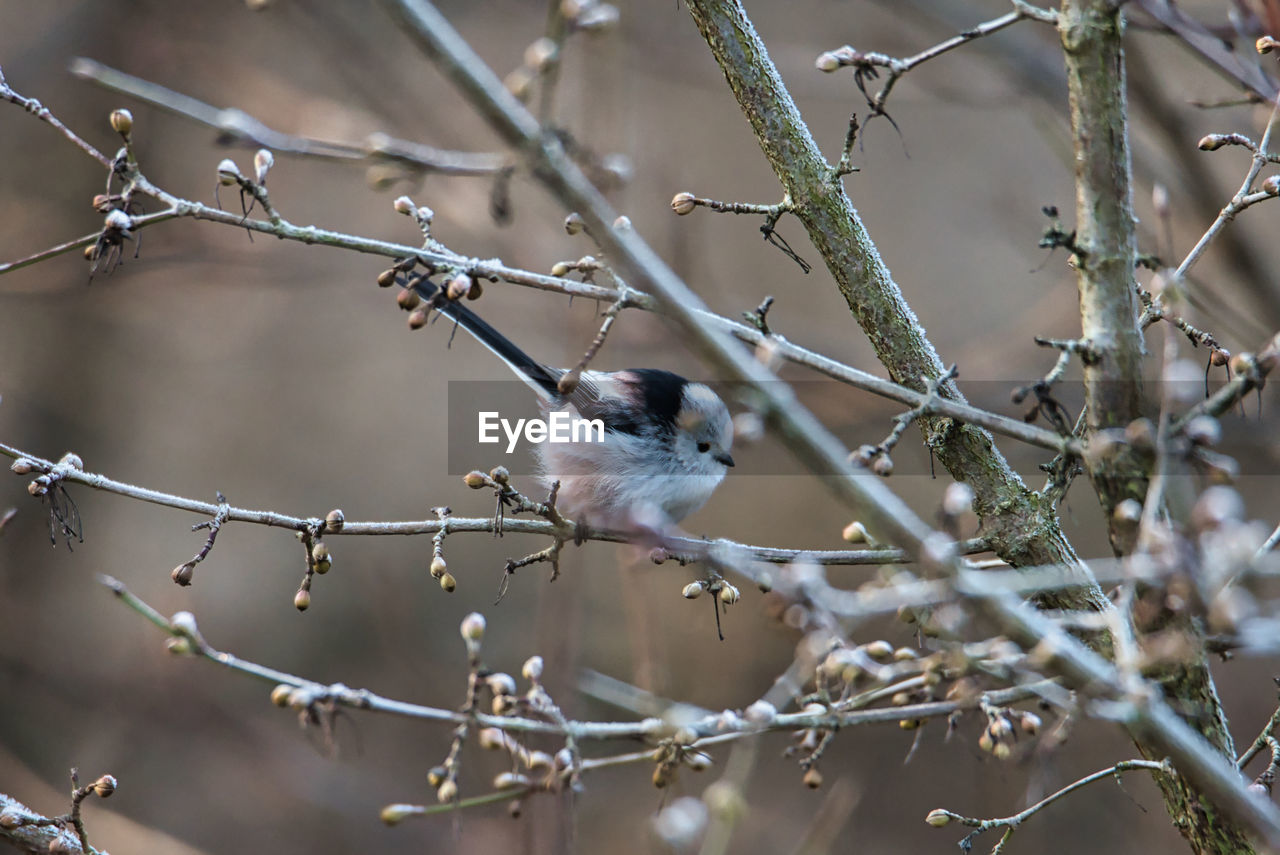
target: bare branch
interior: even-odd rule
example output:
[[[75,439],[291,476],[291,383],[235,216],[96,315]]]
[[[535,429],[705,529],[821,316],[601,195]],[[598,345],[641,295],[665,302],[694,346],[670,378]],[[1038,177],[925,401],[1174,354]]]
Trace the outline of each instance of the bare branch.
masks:
[[[275,152],[307,157],[350,161],[393,162],[404,164],[417,171],[462,176],[490,176],[508,167],[508,159],[500,154],[448,151],[420,143],[392,138],[382,133],[372,134],[361,144],[319,140],[277,131],[242,110],[231,108],[218,108],[154,83],[119,71],[85,57],[77,57],[71,61],[70,70],[73,75],[214,128],[236,145],[252,148],[265,147]]]

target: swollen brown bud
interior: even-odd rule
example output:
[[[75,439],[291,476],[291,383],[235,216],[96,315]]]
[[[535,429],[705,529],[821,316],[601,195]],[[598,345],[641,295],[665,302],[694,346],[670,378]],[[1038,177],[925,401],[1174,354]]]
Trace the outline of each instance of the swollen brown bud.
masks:
[[[414,288],[406,287],[400,291],[397,297],[397,303],[403,310],[410,311],[419,306],[421,302],[421,297]]]
[[[678,215],[686,215],[692,212],[696,206],[696,198],[692,193],[684,192],[680,192],[675,195],[670,203],[673,211]]]
[[[270,697],[271,703],[275,706],[282,708],[288,707],[290,703],[293,691],[293,687],[287,684],[279,684],[273,688]]]
[[[524,66],[519,66],[507,75],[503,81],[505,88],[517,99],[523,101],[528,98],[535,78],[535,72]]]
[[[576,235],[584,231],[586,226],[585,222],[579,213],[573,212],[568,215],[564,222],[564,227],[568,235]]]
[[[867,532],[863,524],[857,521],[854,521],[845,527],[842,533],[842,537],[846,542],[853,543],[863,543],[867,542],[868,538]]]
[[[579,384],[581,377],[581,372],[575,368],[562,375],[557,382],[557,389],[561,395],[567,396],[572,394]]]
[[[934,809],[926,816],[926,822],[933,827],[938,828],[944,827],[950,823],[952,818],[949,812],[942,809]]]
[[[523,58],[526,66],[532,70],[539,71],[543,69],[549,61],[555,59],[558,51],[555,40],[542,36],[530,44],[525,50]]]
[[[415,309],[408,315],[407,322],[410,328],[414,330],[419,329],[426,325],[429,319],[429,312],[424,308],[419,307]]]
[[[1216,134],[1210,134],[1201,138],[1198,144],[1198,148],[1203,151],[1214,151],[1223,146],[1226,141],[1222,135]]]
[[[310,592],[304,589],[299,589],[296,594],[294,601],[295,608],[300,611],[304,611],[308,609],[311,603],[311,597]]]
[[[818,70],[829,73],[838,70],[841,66],[838,56],[832,51],[827,51],[820,54],[815,61],[815,66]]]
[[[123,136],[130,135],[133,125],[133,118],[131,112],[126,109],[120,108],[111,112],[109,119],[112,129]]]
[[[481,472],[473,470],[463,477],[465,485],[473,489],[479,489],[485,486],[486,480],[485,475]]]
[[[241,175],[237,165],[233,160],[228,158],[221,160],[217,167],[217,175],[219,183],[224,186],[230,186],[236,184],[238,179]]]
[[[341,509],[333,509],[326,515],[325,522],[325,531],[335,533],[339,532],[343,529],[345,522],[345,515]]]
[[[439,577],[439,583],[442,589],[447,593],[452,593],[456,588],[456,578],[450,573],[446,572]]]
[[[470,277],[464,273],[459,273],[448,281],[445,291],[446,297],[452,301],[456,301],[467,296],[471,288],[472,281]]]
[[[101,798],[107,798],[115,792],[117,786],[117,782],[115,778],[109,774],[102,776],[95,781],[93,785],[94,793]]]
[[[174,582],[179,585],[185,587],[190,585],[192,581],[194,573],[194,562],[186,562],[174,568],[171,573],[171,577]]]
[[[395,283],[397,272],[394,268],[388,268],[380,273],[376,279],[378,286],[384,288],[389,287]]]

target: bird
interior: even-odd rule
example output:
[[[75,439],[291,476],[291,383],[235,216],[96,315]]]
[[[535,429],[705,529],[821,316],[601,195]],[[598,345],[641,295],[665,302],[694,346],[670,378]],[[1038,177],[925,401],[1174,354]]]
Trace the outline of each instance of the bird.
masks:
[[[603,422],[601,441],[543,442],[534,445],[541,483],[549,489],[558,481],[557,510],[580,526],[628,529],[678,523],[703,506],[735,463],[731,455],[734,427],[728,407],[710,387],[667,370],[643,368],[607,371],[556,368],[539,362],[458,300],[449,298],[450,291],[422,276],[409,282],[440,314],[450,319],[506,364],[536,394],[543,415],[564,411],[570,417]]]

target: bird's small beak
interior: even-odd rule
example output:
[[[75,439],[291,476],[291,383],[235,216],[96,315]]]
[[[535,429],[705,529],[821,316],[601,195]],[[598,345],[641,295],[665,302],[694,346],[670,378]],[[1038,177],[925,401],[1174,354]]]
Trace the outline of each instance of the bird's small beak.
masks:
[[[726,451],[715,454],[713,459],[727,467],[734,467],[735,464],[733,459]]]

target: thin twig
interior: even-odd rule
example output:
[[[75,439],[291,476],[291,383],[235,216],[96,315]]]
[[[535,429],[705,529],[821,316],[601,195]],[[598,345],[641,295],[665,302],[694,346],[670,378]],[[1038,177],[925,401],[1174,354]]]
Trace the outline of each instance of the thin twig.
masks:
[[[80,469],[65,469],[60,476],[61,480],[137,500],[232,522],[242,522],[306,532],[324,524],[322,519],[206,502],[131,484]],[[825,565],[875,565],[910,561],[909,557],[902,549],[886,548],[854,550],[809,550],[747,545],[723,539],[711,541],[672,535],[666,540],[674,555],[694,554],[709,548],[735,550],[746,559],[778,564],[800,561]],[[373,536],[436,535],[446,529],[450,533],[496,533],[498,526],[493,517],[471,518],[448,516],[447,521],[440,518],[406,521],[345,521],[339,530],[324,530],[325,536]],[[545,519],[504,519],[501,524],[504,532],[555,536],[575,533],[574,524],[564,520],[559,523]],[[32,462],[35,471],[50,472],[59,464],[0,442],[0,455]],[[615,543],[630,543],[635,537],[625,532],[590,528],[583,531],[585,539]],[[958,547],[963,555],[987,550],[987,543],[980,538],[961,542]]]
[[[1254,149],[1250,167],[1239,189],[1172,274],[1175,280],[1183,280],[1192,267],[1200,258],[1209,245],[1219,233],[1240,211],[1267,198],[1272,198],[1274,194],[1263,192],[1251,194],[1253,184],[1261,170],[1269,161],[1268,154],[1273,131],[1280,115],[1280,96],[1277,97],[1261,141]]]
[[[1144,770],[1169,774],[1173,771],[1167,763],[1144,760],[1124,761],[1079,779],[1024,810],[1009,817],[985,820],[967,817],[944,809],[936,809],[929,814],[929,823],[941,827],[949,821],[955,821],[975,829],[961,843],[961,848],[967,851],[971,848],[973,838],[987,831],[995,829],[1007,829],[1006,833],[992,850],[993,855],[1001,850],[1015,829],[1036,813],[1074,791],[1094,782],[1111,777],[1118,777],[1123,771]]]
[[[448,151],[419,143],[392,138],[385,134],[372,134],[361,144],[320,140],[274,130],[256,118],[241,110],[233,108],[218,108],[160,85],[122,72],[85,57],[76,57],[71,61],[70,70],[73,75],[216,129],[229,141],[248,148],[267,148],[275,152],[307,157],[349,161],[381,161],[401,163],[419,171],[462,176],[491,176],[509,166],[508,158],[501,154]]]

